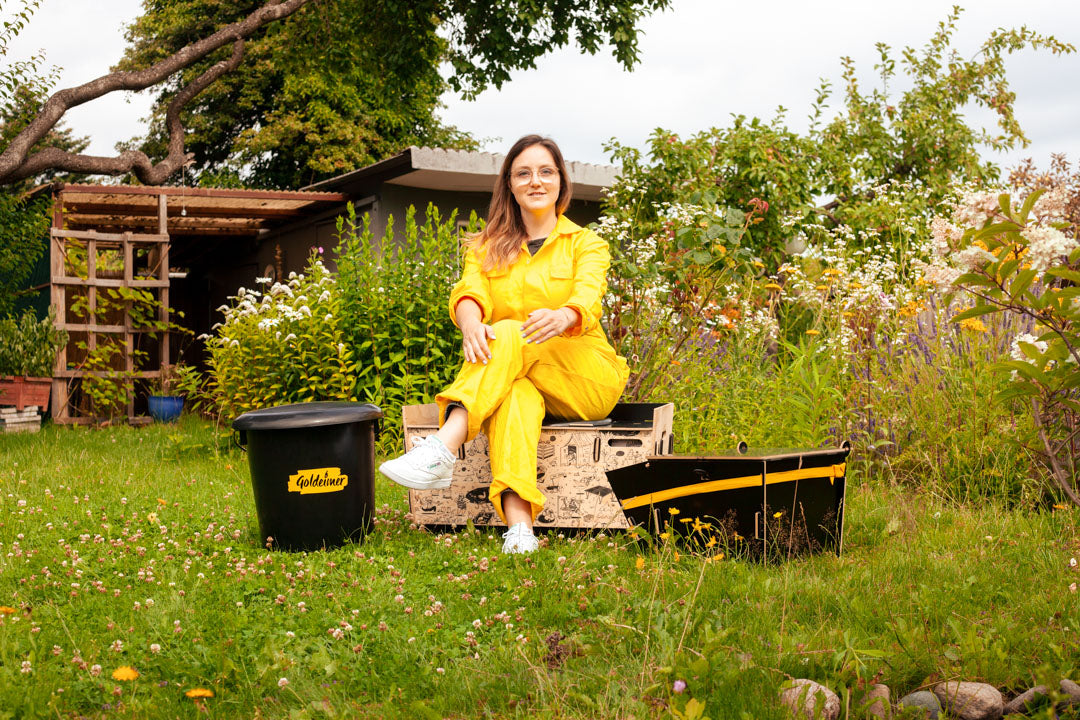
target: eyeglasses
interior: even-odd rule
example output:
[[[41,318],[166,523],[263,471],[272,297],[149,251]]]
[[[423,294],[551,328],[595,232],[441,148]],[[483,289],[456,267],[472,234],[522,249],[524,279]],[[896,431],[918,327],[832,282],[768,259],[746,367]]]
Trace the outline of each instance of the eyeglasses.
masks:
[[[511,179],[514,184],[519,185],[525,185],[531,182],[534,174],[533,170],[522,168],[515,171],[511,174]],[[534,173],[539,177],[540,182],[547,184],[553,183],[558,179],[559,174],[556,168],[550,167],[542,167]]]

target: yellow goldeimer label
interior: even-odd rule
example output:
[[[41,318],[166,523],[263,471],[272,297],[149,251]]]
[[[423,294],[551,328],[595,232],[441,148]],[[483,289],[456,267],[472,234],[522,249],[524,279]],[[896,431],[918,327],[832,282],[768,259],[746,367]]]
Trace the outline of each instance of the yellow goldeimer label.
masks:
[[[289,492],[297,492],[301,494],[336,492],[345,488],[348,483],[348,476],[341,473],[340,467],[329,467],[327,468],[301,469],[296,474],[290,475],[287,488]]]

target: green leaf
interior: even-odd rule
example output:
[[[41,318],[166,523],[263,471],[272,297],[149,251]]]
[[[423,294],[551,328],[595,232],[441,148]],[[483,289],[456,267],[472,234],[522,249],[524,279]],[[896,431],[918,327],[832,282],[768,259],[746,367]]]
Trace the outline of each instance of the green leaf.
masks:
[[[1020,271],[1009,287],[1009,294],[1015,299],[1022,295],[1026,291],[1038,274],[1036,270],[1030,268],[1025,270]]]
[[[951,320],[954,323],[968,319],[985,315],[1000,311],[1002,309],[994,305],[985,304],[983,305],[977,305],[955,315]]]
[[[997,284],[993,280],[986,276],[978,273],[965,273],[958,277],[955,282],[959,285],[963,285],[983,287],[997,288]]]
[[[1053,267],[1046,270],[1045,275],[1052,277],[1056,277],[1074,282],[1080,284],[1080,272],[1062,267]]]

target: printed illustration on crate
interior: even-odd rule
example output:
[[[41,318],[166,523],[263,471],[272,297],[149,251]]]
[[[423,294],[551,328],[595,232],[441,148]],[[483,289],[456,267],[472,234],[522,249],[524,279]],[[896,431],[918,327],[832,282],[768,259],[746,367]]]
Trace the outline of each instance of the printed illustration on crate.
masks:
[[[494,189],[484,230],[469,239],[462,275],[449,294],[449,314],[461,332],[464,363],[456,379],[429,404],[402,408],[406,453],[379,466],[385,476],[410,489],[410,507],[416,523],[426,526],[507,526],[503,553],[528,553],[539,547],[533,527],[584,528],[626,528],[633,522],[660,526],[658,510],[671,509],[731,490],[722,478],[702,486],[702,468],[660,469],[659,456],[672,454],[673,404],[619,404],[630,372],[626,360],[615,352],[599,322],[610,256],[606,241],[564,216],[573,189],[559,147],[550,139],[531,134],[516,141],[505,157]],[[832,490],[825,510],[815,510],[811,521],[797,492],[788,492],[792,516],[803,515],[802,534],[809,544],[838,548],[842,521],[843,463],[830,455],[820,470],[812,462],[803,473],[803,457],[786,453],[772,461],[799,466],[776,475],[765,456],[757,456],[761,486],[755,539],[766,540],[769,491],[778,499],[792,482],[825,479]],[[624,497],[609,480],[608,471],[638,468],[619,480],[633,496]],[[653,477],[665,491],[646,503]],[[745,481],[712,467],[709,475]],[[689,481],[681,482],[678,472],[690,472]]]

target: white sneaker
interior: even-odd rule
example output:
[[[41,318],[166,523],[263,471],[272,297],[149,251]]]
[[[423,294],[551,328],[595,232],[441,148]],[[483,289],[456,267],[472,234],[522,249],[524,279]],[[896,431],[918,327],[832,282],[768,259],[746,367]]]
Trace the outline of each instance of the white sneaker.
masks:
[[[531,553],[538,549],[538,540],[534,535],[531,528],[524,522],[520,522],[509,528],[507,532],[503,534],[504,542],[502,553],[507,554]]]
[[[380,472],[398,484],[412,489],[421,490],[443,489],[450,486],[456,458],[435,435],[431,435],[421,439],[414,437],[412,441],[414,447],[405,454],[380,465]]]

